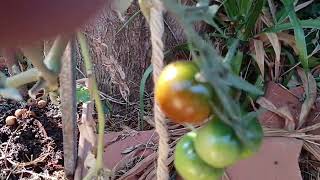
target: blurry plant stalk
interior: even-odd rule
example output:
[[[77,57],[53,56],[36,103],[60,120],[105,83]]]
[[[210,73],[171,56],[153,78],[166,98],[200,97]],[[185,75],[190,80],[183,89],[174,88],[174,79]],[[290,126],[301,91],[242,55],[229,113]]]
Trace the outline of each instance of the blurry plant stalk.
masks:
[[[69,42],[70,36],[68,35],[59,35],[55,40],[47,56],[45,58],[43,55],[43,44],[40,43],[36,43],[32,45],[20,48],[24,55],[30,60],[34,67],[25,71],[7,78],[4,86],[8,88],[18,88],[26,84],[37,81],[37,82],[29,91],[30,97],[34,98],[39,91],[43,89],[50,92],[57,91],[59,86],[58,80],[61,67],[61,59],[62,57],[68,42]]]

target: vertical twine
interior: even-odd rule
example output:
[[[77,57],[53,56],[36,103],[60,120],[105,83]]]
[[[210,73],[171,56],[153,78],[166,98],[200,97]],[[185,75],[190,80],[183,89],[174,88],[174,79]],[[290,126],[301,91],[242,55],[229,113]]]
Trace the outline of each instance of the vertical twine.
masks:
[[[152,53],[151,61],[153,68],[153,81],[156,83],[159,76],[163,67],[163,60],[164,56],[163,52],[164,46],[162,39],[162,36],[164,32],[163,14],[163,6],[161,0],[149,0],[148,3],[151,2],[146,7],[148,8],[147,12],[151,14],[145,14],[150,26],[151,35]],[[157,180],[169,180],[169,175],[167,163],[167,160],[169,152],[169,143],[168,145],[169,136],[168,134],[166,120],[159,107],[155,101],[154,104],[154,116],[155,120],[156,130],[159,136],[158,156],[157,165]]]

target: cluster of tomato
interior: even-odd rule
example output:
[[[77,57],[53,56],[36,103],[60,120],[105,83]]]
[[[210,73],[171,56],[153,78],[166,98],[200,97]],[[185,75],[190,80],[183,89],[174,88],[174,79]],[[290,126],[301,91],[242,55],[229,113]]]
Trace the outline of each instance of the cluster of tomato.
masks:
[[[161,73],[155,89],[155,99],[166,116],[173,121],[177,123],[188,124],[198,124],[202,123],[209,118],[208,122],[198,130],[190,132],[180,139],[176,146],[174,163],[177,171],[185,180],[213,180],[220,179],[223,174],[225,168],[233,164],[239,160],[246,158],[257,152],[261,144],[263,135],[262,127],[255,117],[247,124],[245,136],[250,141],[253,146],[248,147],[240,141],[235,133],[233,128],[226,124],[217,117],[214,117],[210,104],[216,100],[212,87],[207,83],[199,81],[197,77],[200,71],[197,65],[191,61],[177,61],[166,66]]]

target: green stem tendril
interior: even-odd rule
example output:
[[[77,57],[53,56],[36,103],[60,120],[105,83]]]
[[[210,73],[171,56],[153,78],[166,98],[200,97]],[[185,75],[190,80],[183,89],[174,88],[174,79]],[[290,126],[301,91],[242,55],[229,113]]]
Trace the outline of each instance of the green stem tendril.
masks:
[[[105,119],[103,107],[98,91],[97,84],[93,73],[93,67],[90,58],[88,44],[87,44],[85,36],[80,32],[77,33],[77,38],[79,42],[81,51],[84,61],[86,72],[88,77],[88,81],[91,98],[95,100],[95,103],[98,114],[98,136],[97,159],[96,166],[94,170],[94,174],[90,173],[83,179],[89,179],[93,176],[98,174],[99,172],[103,170],[103,165],[104,143],[104,137]]]

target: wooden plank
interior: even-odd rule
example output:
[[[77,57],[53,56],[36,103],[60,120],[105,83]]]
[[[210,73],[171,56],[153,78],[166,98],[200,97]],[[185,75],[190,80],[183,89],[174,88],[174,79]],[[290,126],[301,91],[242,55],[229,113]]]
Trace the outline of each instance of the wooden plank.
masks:
[[[75,75],[76,77],[75,70],[76,69],[75,50],[76,46],[75,39],[72,39],[67,46],[64,55],[62,59],[62,64],[60,76],[60,90],[61,106],[63,126],[63,142],[64,158],[64,162],[65,174],[72,179],[76,167],[77,155],[77,117],[76,112],[77,114],[76,99],[76,80]]]

